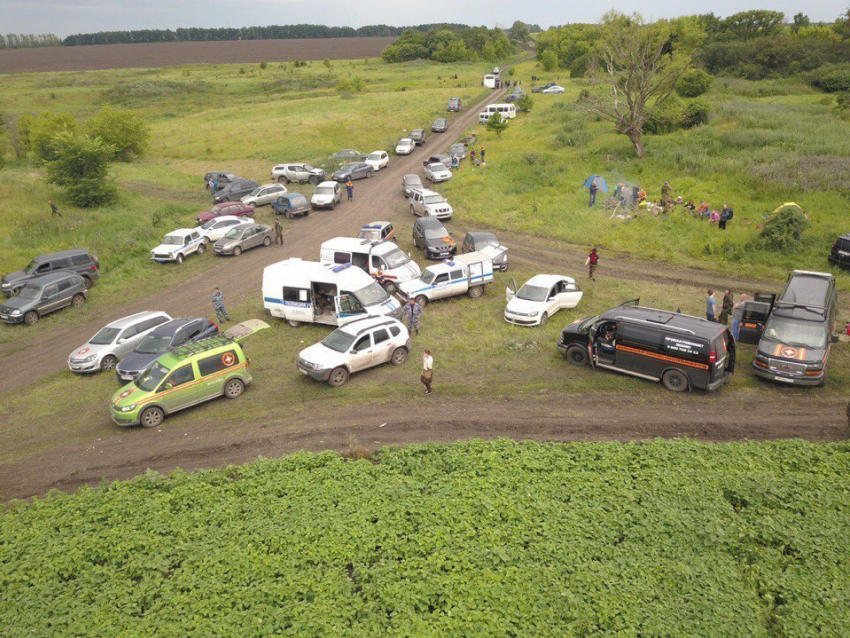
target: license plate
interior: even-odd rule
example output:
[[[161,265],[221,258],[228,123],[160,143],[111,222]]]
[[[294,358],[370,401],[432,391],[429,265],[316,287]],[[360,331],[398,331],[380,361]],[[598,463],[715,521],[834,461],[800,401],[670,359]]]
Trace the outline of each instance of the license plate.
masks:
[[[301,374],[308,375],[308,372],[306,370],[299,368],[299,371],[303,373]]]
[[[793,379],[791,379],[784,377],[778,376],[774,376],[774,380],[786,383],[793,384]]]
[[[166,263],[167,260],[163,259],[155,259],[156,262],[161,263]]]
[[[69,367],[71,368],[69,369],[74,370],[80,370],[81,368],[81,366],[77,365],[73,365]]]
[[[850,256],[850,253],[846,252],[848,251],[839,250],[838,253],[839,255],[844,256]]]

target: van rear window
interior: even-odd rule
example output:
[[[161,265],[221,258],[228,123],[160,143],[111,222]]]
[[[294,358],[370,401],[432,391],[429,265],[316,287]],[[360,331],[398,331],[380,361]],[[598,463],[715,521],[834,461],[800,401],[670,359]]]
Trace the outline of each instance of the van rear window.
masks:
[[[202,377],[204,377],[234,366],[238,361],[238,357],[235,350],[230,350],[208,357],[198,360],[198,369]]]

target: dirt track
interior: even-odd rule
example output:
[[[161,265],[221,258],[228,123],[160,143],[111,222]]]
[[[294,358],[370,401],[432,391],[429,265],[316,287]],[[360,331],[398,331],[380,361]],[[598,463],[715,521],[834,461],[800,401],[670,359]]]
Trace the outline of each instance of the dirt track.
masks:
[[[74,71],[128,68],[155,68],[187,64],[220,64],[272,62],[281,62],[290,60],[359,59],[366,57],[379,57],[382,51],[394,41],[396,37],[358,37],[354,38],[329,38],[211,42],[178,42],[102,45],[0,50],[0,73]]]

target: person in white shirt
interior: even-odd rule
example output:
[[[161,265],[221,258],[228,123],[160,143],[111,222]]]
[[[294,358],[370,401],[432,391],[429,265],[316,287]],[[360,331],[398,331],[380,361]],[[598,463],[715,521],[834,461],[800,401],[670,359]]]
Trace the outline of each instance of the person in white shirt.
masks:
[[[431,355],[430,350],[423,350],[423,364],[421,378],[421,382],[426,386],[425,394],[431,394],[432,390],[431,386],[433,378],[433,358]]]

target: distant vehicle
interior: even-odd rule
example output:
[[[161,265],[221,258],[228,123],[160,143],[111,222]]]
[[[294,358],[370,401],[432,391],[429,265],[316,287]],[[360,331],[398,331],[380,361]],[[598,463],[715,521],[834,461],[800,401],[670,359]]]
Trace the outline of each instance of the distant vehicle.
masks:
[[[282,184],[275,183],[261,186],[255,189],[249,194],[241,198],[241,203],[246,205],[255,206],[255,207],[270,204],[274,202],[282,195],[288,192],[286,187]]]
[[[259,224],[241,224],[230,229],[222,238],[215,242],[213,249],[216,255],[230,255],[237,257],[246,250],[261,246],[269,246],[274,238],[273,227]]]
[[[290,220],[298,216],[308,216],[311,211],[311,206],[305,195],[298,193],[288,193],[279,197],[272,205],[275,214],[284,215]]]
[[[346,182],[349,178],[353,181],[365,178],[370,178],[374,175],[375,169],[367,163],[357,163],[347,164],[337,171],[333,173],[332,178],[338,182]]]
[[[254,212],[253,207],[237,202],[228,202],[215,205],[206,211],[200,213],[195,216],[195,220],[199,225],[221,216],[250,217]]]
[[[486,245],[501,245],[495,234],[485,231],[471,231],[466,233],[461,248],[461,253],[467,253],[481,251]],[[494,267],[503,272],[507,271],[509,266],[507,248],[499,257],[494,259]]]
[[[410,132],[409,138],[413,140],[418,147],[424,144],[427,138],[427,132],[423,129],[415,129]]]
[[[419,277],[421,270],[408,254],[401,250],[393,241],[371,241],[348,237],[337,237],[323,242],[320,248],[320,259],[321,263],[340,265],[351,264],[376,278],[378,271],[382,271],[384,277],[383,286],[388,293],[393,294],[396,290],[399,283]]]
[[[336,153],[332,156],[343,163],[362,162],[366,156],[362,153],[354,149],[344,149]]]
[[[452,176],[451,170],[442,163],[427,163],[424,167],[424,177],[433,183],[441,183],[450,180]]]
[[[432,124],[431,128],[432,132],[443,133],[447,131],[448,127],[448,120],[445,118],[436,118]]]
[[[493,70],[493,74],[498,75],[500,74],[500,69],[497,65]]]
[[[91,287],[99,277],[99,259],[83,249],[68,250],[40,255],[34,258],[24,269],[11,272],[0,279],[0,288],[6,296],[14,295],[26,285],[29,281],[47,274],[59,272],[66,272],[78,274],[82,277],[87,287]]]
[[[451,145],[449,151],[449,157],[456,157],[460,160],[466,159],[468,155],[468,151],[466,145],[462,143],[458,143]]]
[[[160,311],[143,311],[107,324],[85,343],[77,348],[69,355],[68,364],[70,371],[78,373],[109,372],[150,332],[160,325],[172,320],[169,315]]]
[[[423,166],[433,163],[442,163],[446,168],[450,169],[452,166],[452,159],[451,155],[447,154],[438,154],[429,156],[427,160],[423,161]]]
[[[512,287],[508,287],[506,291],[506,298],[508,302],[504,312],[504,317],[506,322],[522,326],[531,326],[544,325],[548,322],[549,318],[561,309],[568,309],[575,308],[581,300],[583,294],[573,278],[556,275],[535,275],[517,290],[516,282],[512,281]]]
[[[43,316],[69,306],[80,307],[87,301],[87,287],[82,276],[66,271],[58,271],[31,279],[19,290],[17,295],[9,298],[0,305],[0,321],[10,324],[34,325]]]
[[[543,94],[563,94],[565,91],[564,87],[556,85],[545,88],[540,92]]]
[[[497,104],[492,104],[485,106],[481,113],[487,113],[491,115],[497,112],[500,113],[503,120],[512,119],[516,118],[517,114],[516,104],[499,103]]]
[[[446,109],[449,112],[457,112],[461,111],[462,105],[461,97],[454,97],[449,99]]]
[[[415,141],[410,138],[402,138],[398,143],[395,149],[395,153],[398,155],[408,155],[412,153],[415,149],[416,145]]]
[[[252,180],[244,179],[240,179],[229,184],[223,189],[214,194],[213,199],[215,204],[233,201],[238,201],[244,196],[249,194],[260,185]]]
[[[557,84],[553,82],[551,82],[541,86],[536,86],[532,87],[532,93],[541,93],[545,90],[549,88],[557,86]]]
[[[420,248],[427,259],[437,260],[446,258],[455,254],[457,250],[456,242],[440,220],[432,217],[424,217],[416,220],[413,227],[413,243],[415,248]]]
[[[335,209],[336,204],[341,201],[342,193],[342,187],[337,181],[325,181],[318,185],[310,201],[313,208],[326,207]]]
[[[849,270],[850,268],[850,234],[846,234],[836,239],[828,257],[828,261],[842,269]]]
[[[506,103],[512,103],[516,102],[522,98],[527,94],[523,91],[517,87],[511,94],[507,95],[504,99]]]
[[[409,198],[414,190],[424,188],[421,178],[415,174],[407,174],[402,179],[402,190],[405,196]]]
[[[247,217],[229,216],[222,216],[213,219],[200,226],[197,230],[206,244],[212,243],[223,237],[231,228],[237,225],[245,223],[254,223],[253,219]]]
[[[299,183],[308,183],[316,185],[325,180],[327,176],[326,171],[320,168],[315,168],[308,164],[297,164],[279,164],[272,168],[271,175],[272,179],[284,184],[292,182]]]
[[[495,89],[501,86],[501,82],[497,74],[486,74],[483,78],[483,86],[486,88]]]
[[[358,234],[358,238],[371,241],[396,241],[396,232],[392,223],[388,221],[373,221],[363,226]]]
[[[372,151],[366,159],[364,163],[368,164],[370,166],[376,171],[389,165],[389,157],[387,151]]]
[[[125,383],[134,379],[161,355],[165,353],[171,348],[213,335],[218,332],[218,326],[204,317],[186,317],[172,320],[157,326],[144,337],[115,367],[116,375],[119,381]]]
[[[218,187],[220,190],[232,182],[241,179],[238,176],[231,172],[223,171],[212,171],[204,174],[204,184],[206,189],[210,188],[209,182],[214,178],[218,178]]]
[[[389,317],[366,317],[349,323],[337,329],[320,342],[301,351],[298,356],[297,367],[305,375],[334,387],[342,386],[348,381],[350,374],[389,362],[396,366],[404,364],[412,345],[407,328],[397,320]]]
[[[442,194],[423,188],[413,190],[409,199],[409,209],[412,215],[423,217],[433,217],[442,220],[451,219],[454,211]]]
[[[193,253],[203,254],[205,247],[205,242],[198,229],[184,229],[174,230],[165,236],[161,244],[151,251],[151,259],[159,263],[175,262],[179,265],[183,263],[184,259]]]

